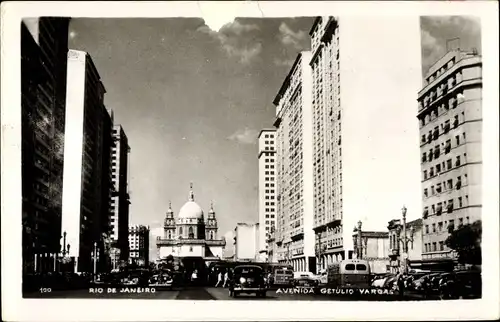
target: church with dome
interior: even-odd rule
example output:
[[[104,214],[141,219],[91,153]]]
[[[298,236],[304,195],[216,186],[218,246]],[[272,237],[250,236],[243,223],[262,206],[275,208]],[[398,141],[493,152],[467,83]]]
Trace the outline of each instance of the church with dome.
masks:
[[[164,259],[169,255],[182,258],[194,257],[201,258],[205,260],[216,260],[222,258],[223,249],[226,243],[225,238],[219,239],[217,234],[218,228],[215,212],[212,203],[206,219],[202,209],[195,201],[192,183],[188,201],[181,207],[177,217],[175,215],[170,203],[164,222],[164,233],[163,238],[158,236],[156,242],[158,259]]]

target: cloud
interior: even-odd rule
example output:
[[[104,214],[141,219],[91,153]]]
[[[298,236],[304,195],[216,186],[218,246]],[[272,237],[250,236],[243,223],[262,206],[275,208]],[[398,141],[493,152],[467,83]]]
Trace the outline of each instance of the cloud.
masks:
[[[243,24],[235,20],[233,23],[223,26],[219,32],[214,31],[207,26],[203,26],[197,29],[197,31],[207,34],[219,41],[222,46],[222,48],[228,56],[238,59],[243,64],[248,64],[262,52],[262,45],[260,42],[256,42],[254,36],[248,36],[249,33],[260,30],[258,26],[254,24]]]
[[[298,50],[303,50],[305,46],[304,43],[308,35],[304,31],[300,30],[296,32],[291,29],[286,23],[282,22],[279,28],[279,32],[278,36],[280,40],[285,46],[289,46],[293,47]]]
[[[280,66],[291,67],[293,64],[295,60],[293,59],[288,59],[284,58],[284,59],[279,58],[275,58],[273,61],[276,66]]]
[[[151,228],[150,233],[151,231],[151,235],[155,240],[156,238],[157,237],[163,237],[164,232],[164,228],[162,227],[159,227],[155,228]]]
[[[257,141],[257,137],[259,132],[256,130],[245,128],[247,129],[239,130],[237,131],[228,137],[229,140],[233,140],[239,142],[243,144],[255,144]]]

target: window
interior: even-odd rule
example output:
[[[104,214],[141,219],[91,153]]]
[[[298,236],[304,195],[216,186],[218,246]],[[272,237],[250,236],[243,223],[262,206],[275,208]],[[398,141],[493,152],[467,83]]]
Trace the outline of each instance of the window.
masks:
[[[460,208],[463,207],[463,202],[462,197],[458,197],[459,206]]]
[[[355,270],[355,264],[348,264],[345,266],[345,270],[349,270],[351,271]]]
[[[425,170],[423,171],[424,179],[425,181],[427,178],[427,170]]]
[[[424,190],[424,196],[427,197],[428,197],[428,190],[426,187]]]
[[[425,233],[428,234],[429,232],[429,225],[426,225],[425,228]]]
[[[443,227],[443,222],[439,222],[438,225],[438,231],[442,231]]]
[[[456,138],[456,144],[457,146],[460,145],[460,136],[458,135],[454,138]]]
[[[356,264],[356,270],[361,271],[365,271],[367,269],[366,265],[362,264]]]
[[[194,238],[194,234],[193,229],[192,227],[189,227],[188,232],[188,236],[189,234],[188,238],[192,238],[190,239]]]
[[[436,251],[436,248],[437,244],[438,243],[434,242],[432,244],[432,251]]]
[[[432,225],[432,232],[435,233],[436,231],[436,225],[434,222]]]
[[[454,180],[450,179],[447,181],[448,189],[448,190],[452,190],[453,188],[453,181]]]
[[[444,243],[445,242],[441,241],[439,243],[439,250],[442,251],[444,250]]]

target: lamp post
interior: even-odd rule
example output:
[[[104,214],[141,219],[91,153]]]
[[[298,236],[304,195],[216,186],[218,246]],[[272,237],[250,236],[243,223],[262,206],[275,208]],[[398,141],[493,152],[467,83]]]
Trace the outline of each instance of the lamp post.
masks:
[[[94,242],[94,250],[93,254],[94,259],[93,264],[94,282],[95,281],[97,280],[96,269],[97,271],[97,242]]]
[[[358,221],[357,226],[354,227],[353,232],[357,232],[357,235],[353,237],[353,241],[355,246],[355,253],[358,259],[362,259],[363,255],[362,230],[362,222],[360,221]]]
[[[410,235],[408,238],[406,231],[406,220],[407,208],[403,205],[402,212],[402,227],[398,227],[398,235],[400,235],[402,229],[402,236],[398,236],[398,240],[402,242],[403,258],[403,262],[402,260],[403,266],[403,271],[406,273],[408,270],[408,264],[407,260],[408,256],[408,242],[413,242],[414,240],[414,229],[413,225],[410,229]]]

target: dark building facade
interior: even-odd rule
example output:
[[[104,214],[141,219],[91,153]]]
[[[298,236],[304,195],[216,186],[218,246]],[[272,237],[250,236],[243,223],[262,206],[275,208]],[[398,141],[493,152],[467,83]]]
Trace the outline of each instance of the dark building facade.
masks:
[[[113,247],[117,252],[116,260],[126,261],[129,257],[129,211],[130,199],[128,189],[128,157],[130,152],[130,148],[128,143],[128,139],[121,125],[114,125],[112,137],[113,143],[111,153],[111,162],[112,184],[114,189],[111,201],[111,222]]]
[[[66,57],[68,50],[68,34],[69,18],[39,18],[24,20],[21,24],[21,79],[22,111],[22,175],[23,273],[54,270],[54,260],[50,259],[60,252],[63,167],[65,115],[66,79]]]

